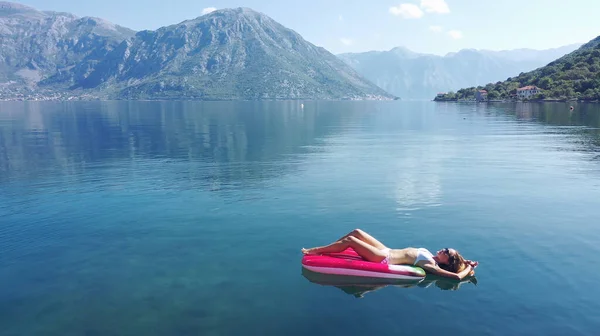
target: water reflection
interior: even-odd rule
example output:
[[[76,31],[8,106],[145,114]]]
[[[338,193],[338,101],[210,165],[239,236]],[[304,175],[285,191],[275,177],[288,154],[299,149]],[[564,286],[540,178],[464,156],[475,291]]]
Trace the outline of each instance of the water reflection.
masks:
[[[414,210],[427,206],[436,206],[441,205],[442,191],[442,186],[441,175],[443,172],[444,161],[454,155],[453,143],[452,138],[432,137],[429,142],[425,142],[412,146],[408,146],[397,160],[394,172],[395,176],[394,183],[395,187],[394,194],[397,205],[396,210],[400,212]]]
[[[310,152],[320,139],[329,135],[337,129],[331,125],[341,126],[362,111],[356,106],[344,106],[344,110],[330,110],[331,106],[317,103],[307,104],[304,109],[296,102],[133,102],[115,102],[55,103],[28,102],[24,103],[1,103],[0,108],[0,180],[35,177],[53,174],[77,176],[97,167],[138,164],[138,169],[144,165],[150,170],[174,168],[180,177],[190,183],[210,184],[211,188],[237,183],[264,181],[296,170],[298,162],[290,159],[286,155]]]
[[[517,120],[543,124],[551,127],[545,131],[545,133],[565,136],[563,139],[573,144],[576,151],[597,153],[600,152],[600,105],[589,103],[547,103],[543,104],[535,103],[519,103],[514,105],[510,104],[506,105],[500,105],[499,108],[502,114],[514,116]],[[592,159],[599,159],[600,155],[594,155]],[[572,105],[574,106],[574,110],[568,109]]]
[[[519,120],[536,121],[555,126],[584,126],[590,128],[600,128],[600,105],[596,104],[575,104],[575,108],[572,112],[569,108],[569,104],[557,103],[537,104],[525,103],[519,103],[504,110],[505,113],[513,115]]]
[[[380,290],[387,287],[402,288],[431,288],[435,287],[441,290],[458,290],[464,285],[470,284],[477,285],[477,280],[475,276],[466,278],[461,281],[456,281],[433,275],[427,275],[424,279],[418,280],[404,280],[382,279],[347,276],[323,274],[315,272],[302,268],[302,275],[309,281],[318,285],[335,287],[347,294],[359,298],[363,298],[366,294]]]

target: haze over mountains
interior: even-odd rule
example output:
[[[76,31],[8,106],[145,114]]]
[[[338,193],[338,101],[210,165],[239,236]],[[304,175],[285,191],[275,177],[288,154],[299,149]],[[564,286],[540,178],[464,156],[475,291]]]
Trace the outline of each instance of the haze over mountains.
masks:
[[[580,45],[572,45],[546,50],[481,51],[469,49],[441,56],[416,53],[401,47],[390,50],[336,55],[305,40],[297,33],[281,25],[266,15],[247,8],[224,9],[155,30],[134,31],[94,17],[80,18],[68,13],[41,11],[15,3],[0,2],[0,99],[64,99],[70,97],[109,99],[201,99],[214,100],[237,99],[403,99],[430,99],[437,93],[504,80],[511,76],[538,68],[576,49]]]
[[[449,53],[444,56],[417,53],[401,47],[395,48],[388,51],[373,51],[361,53],[348,53],[337,55],[343,60],[372,82],[389,92],[405,99],[430,99],[440,92],[455,91],[464,87],[475,86],[504,80],[519,73],[532,70],[545,65],[554,60],[577,49],[582,44],[573,44],[558,48],[545,50],[520,49],[504,51],[496,51],[465,49],[455,53]]]
[[[488,84],[483,87],[469,87],[460,89],[455,92],[434,98],[443,101],[451,101],[475,99],[476,92],[481,88],[487,90],[489,99],[552,101],[578,100],[583,101],[600,101],[600,35],[574,51],[551,62],[546,66],[508,78],[507,80]],[[518,98],[517,89],[526,86],[533,86],[536,93],[532,95],[526,94]]]

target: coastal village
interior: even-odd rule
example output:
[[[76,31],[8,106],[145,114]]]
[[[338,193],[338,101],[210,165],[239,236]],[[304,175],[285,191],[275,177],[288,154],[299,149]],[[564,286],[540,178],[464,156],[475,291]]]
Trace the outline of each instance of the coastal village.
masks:
[[[543,92],[542,89],[534,85],[530,85],[518,88],[517,88],[515,93],[511,94],[509,99],[488,99],[488,91],[484,89],[477,89],[471,99],[462,99],[452,98],[452,93],[444,92],[438,93],[434,100],[437,101],[465,101],[488,102],[494,102],[517,101],[528,101],[533,99],[537,95]]]
[[[84,94],[76,95],[71,92],[66,92],[43,89],[34,90],[30,89],[23,89],[19,88],[13,89],[8,89],[0,87],[0,101],[71,101],[94,100],[98,100],[98,97],[88,94]]]

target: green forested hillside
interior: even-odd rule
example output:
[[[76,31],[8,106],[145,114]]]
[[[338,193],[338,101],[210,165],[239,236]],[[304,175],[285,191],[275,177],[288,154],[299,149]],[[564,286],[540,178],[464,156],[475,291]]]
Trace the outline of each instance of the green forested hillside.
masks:
[[[505,99],[511,99],[516,93],[517,88],[529,85],[534,85],[542,89],[542,93],[531,98],[538,100],[560,100],[573,99],[595,101],[600,100],[600,35],[577,50],[542,67],[530,72],[520,74],[503,82],[491,83],[483,87],[472,87],[458,90],[456,93],[450,92],[443,96],[434,98],[439,101],[450,100],[465,100],[474,99],[476,90],[483,89],[488,91],[488,100]]]

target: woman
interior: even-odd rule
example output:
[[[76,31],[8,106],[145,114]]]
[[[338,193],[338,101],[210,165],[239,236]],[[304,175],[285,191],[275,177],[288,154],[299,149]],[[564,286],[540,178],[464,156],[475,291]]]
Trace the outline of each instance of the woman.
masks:
[[[361,257],[368,261],[386,264],[397,265],[413,265],[421,267],[427,272],[452,279],[461,280],[467,276],[474,274],[474,269],[478,264],[477,262],[466,260],[454,249],[446,248],[440,250],[434,255],[424,248],[417,248],[391,249],[387,247],[367,233],[359,229],[355,229],[330,245],[301,250],[305,254],[314,254],[337,253],[341,252],[350,247],[356,251]]]

